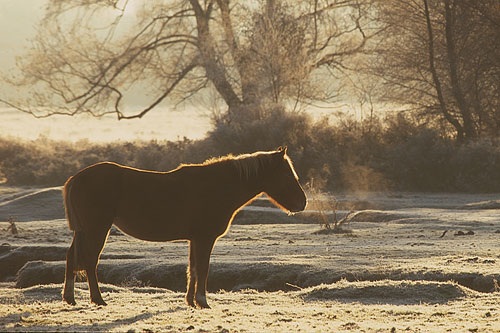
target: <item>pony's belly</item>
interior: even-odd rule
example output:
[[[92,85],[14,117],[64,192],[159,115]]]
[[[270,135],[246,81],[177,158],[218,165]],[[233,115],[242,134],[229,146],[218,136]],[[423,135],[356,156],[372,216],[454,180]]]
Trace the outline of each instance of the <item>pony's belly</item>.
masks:
[[[132,221],[129,219],[115,218],[113,223],[123,232],[131,236],[142,240],[151,241],[167,241],[189,239],[187,231],[180,227],[172,224],[168,224],[156,221]]]

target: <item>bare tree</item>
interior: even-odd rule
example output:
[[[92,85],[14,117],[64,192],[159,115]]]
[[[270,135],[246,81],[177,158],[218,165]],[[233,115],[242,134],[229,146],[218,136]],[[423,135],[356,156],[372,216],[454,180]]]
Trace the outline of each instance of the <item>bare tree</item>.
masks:
[[[386,98],[410,106],[429,119],[438,119],[448,124],[458,139],[472,138],[482,135],[499,135],[498,119],[500,115],[497,101],[500,84],[498,80],[499,63],[493,59],[498,59],[498,41],[500,37],[497,20],[500,16],[500,7],[496,1],[479,2],[475,1],[439,0],[400,0],[383,2],[379,7],[379,17],[387,25],[389,34],[385,35],[380,45],[375,73],[392,89],[387,89]]]
[[[333,73],[344,66],[347,57],[362,51],[367,41],[380,32],[368,17],[371,0],[306,0],[296,1],[264,0],[255,3],[225,0],[192,0],[144,1],[136,22],[126,16],[128,0],[79,0],[75,1],[51,0],[29,52],[19,59],[19,75],[10,78],[9,83],[30,91],[17,99],[0,96],[3,103],[42,118],[55,114],[74,115],[80,113],[88,113],[97,116],[112,112],[119,119],[141,118],[166,100],[180,102],[207,89],[214,89],[227,105],[228,113],[234,117],[261,117],[267,103],[302,103],[317,99],[327,100],[334,95],[329,89],[331,85],[317,78]],[[125,110],[124,105],[136,94],[146,95],[150,98],[135,110]]]

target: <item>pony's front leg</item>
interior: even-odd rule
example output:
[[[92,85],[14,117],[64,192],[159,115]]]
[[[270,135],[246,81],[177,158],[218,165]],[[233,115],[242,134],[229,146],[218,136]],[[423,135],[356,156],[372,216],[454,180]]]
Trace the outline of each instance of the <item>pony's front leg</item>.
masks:
[[[186,303],[192,307],[196,307],[195,302],[194,304],[195,288],[197,279],[196,270],[196,264],[195,245],[195,241],[190,241],[189,248],[189,264],[187,272],[187,284]]]
[[[210,308],[207,302],[206,295],[206,290],[207,280],[209,269],[209,264],[210,256],[216,239],[204,239],[202,240],[197,240],[195,246],[195,251],[196,281],[196,285],[195,302],[199,308]]]

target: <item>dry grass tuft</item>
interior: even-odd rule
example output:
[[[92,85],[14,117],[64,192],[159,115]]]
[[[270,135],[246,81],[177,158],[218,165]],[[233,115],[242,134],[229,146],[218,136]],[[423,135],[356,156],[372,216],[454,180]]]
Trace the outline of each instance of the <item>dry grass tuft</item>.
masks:
[[[311,199],[310,205],[317,211],[312,216],[320,226],[320,230],[313,233],[314,234],[341,234],[352,233],[352,230],[343,228],[349,220],[349,218],[355,211],[350,211],[343,217],[339,219],[337,214],[338,208],[338,202],[335,196],[323,193],[320,188],[315,186],[313,178],[306,186],[307,190]]]

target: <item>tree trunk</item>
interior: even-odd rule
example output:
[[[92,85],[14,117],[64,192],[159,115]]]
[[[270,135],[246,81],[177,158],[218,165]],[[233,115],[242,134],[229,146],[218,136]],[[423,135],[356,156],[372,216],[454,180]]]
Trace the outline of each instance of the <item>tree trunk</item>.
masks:
[[[448,122],[456,129],[457,133],[457,138],[459,141],[463,139],[464,135],[464,129],[460,122],[449,113],[447,107],[443,94],[440,80],[435,66],[434,53],[434,49],[433,32],[427,0],[423,0],[429,41],[428,45],[429,63],[429,68],[431,73],[439,104],[440,110],[443,115]]]
[[[210,34],[209,27],[209,23],[212,7],[210,4],[207,9],[204,11],[197,0],[190,0],[193,9],[196,17],[198,37],[198,47],[201,57],[202,66],[204,67],[207,79],[212,82],[215,88],[222,97],[230,109],[237,107],[242,103],[240,99],[227,79],[225,69],[218,61],[216,52],[213,46],[215,43]]]
[[[450,81],[452,93],[456,101],[460,113],[462,117],[463,123],[464,136],[467,138],[473,138],[477,136],[476,130],[474,125],[474,121],[471,114],[468,104],[466,101],[459,77],[458,70],[458,64],[455,44],[453,30],[455,23],[455,15],[450,0],[445,0],[445,34],[447,53],[449,64]]]

